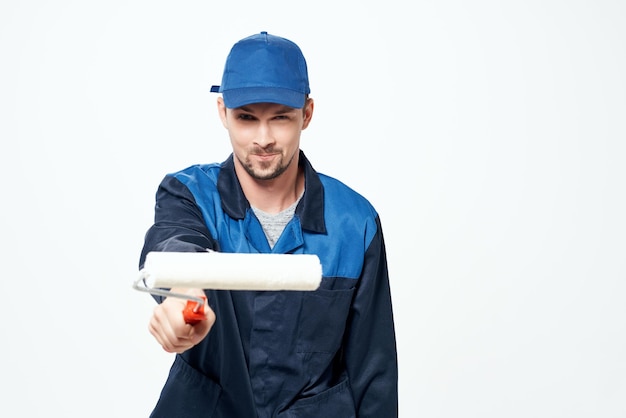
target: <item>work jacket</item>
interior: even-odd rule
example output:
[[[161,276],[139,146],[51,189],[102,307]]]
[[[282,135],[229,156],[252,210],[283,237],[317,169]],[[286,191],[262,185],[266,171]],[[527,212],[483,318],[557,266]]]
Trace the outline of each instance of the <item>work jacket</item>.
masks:
[[[158,401],[152,413],[152,417],[263,418],[375,418],[398,417],[396,344],[384,241],[378,214],[366,199],[339,181],[316,172],[300,150],[300,164],[305,174],[305,192],[275,246],[271,249],[260,224],[244,195],[235,172],[232,154],[224,163],[195,165],[164,177],[156,192],[155,221],[147,233],[139,264],[141,269],[148,251],[204,251],[208,249],[230,253],[270,253],[317,254],[322,266],[322,282],[316,291],[251,291],[205,290],[210,306],[216,314],[216,321],[206,338],[196,346],[176,356]]]

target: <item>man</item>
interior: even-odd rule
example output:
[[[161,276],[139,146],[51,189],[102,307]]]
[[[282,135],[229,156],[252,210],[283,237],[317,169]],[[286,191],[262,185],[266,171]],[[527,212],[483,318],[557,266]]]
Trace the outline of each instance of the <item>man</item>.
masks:
[[[233,153],[222,164],[200,164],[165,176],[156,193],[155,222],[147,233],[139,265],[142,269],[148,251],[200,252],[210,250],[234,253],[266,253],[317,254],[322,265],[322,282],[316,291],[239,291],[188,289],[170,289],[208,298],[206,318],[195,325],[186,324],[181,313],[186,302],[180,298],[159,298],[149,325],[150,331],[166,351],[177,354],[152,417],[183,417],[266,418],[275,417],[374,418],[397,417],[397,360],[395,335],[384,242],[379,216],[367,200],[340,182],[315,171],[300,148],[300,134],[311,122],[314,106],[309,87],[306,61],[297,45],[286,39],[262,32],[235,43],[227,58],[221,85],[211,89],[223,95],[216,100],[219,116],[230,137]]]

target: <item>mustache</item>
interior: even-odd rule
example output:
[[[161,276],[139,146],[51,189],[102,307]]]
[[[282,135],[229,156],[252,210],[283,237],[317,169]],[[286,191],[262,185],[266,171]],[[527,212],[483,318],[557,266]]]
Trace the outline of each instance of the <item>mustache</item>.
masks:
[[[265,148],[260,147],[256,146],[251,149],[250,152],[251,155],[267,155],[276,153],[280,153],[282,150],[279,148],[275,147],[272,145]]]

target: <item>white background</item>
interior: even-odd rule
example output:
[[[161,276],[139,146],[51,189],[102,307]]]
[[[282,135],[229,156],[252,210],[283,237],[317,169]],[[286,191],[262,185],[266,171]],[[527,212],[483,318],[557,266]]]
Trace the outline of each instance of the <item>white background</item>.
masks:
[[[2,268],[0,415],[10,417],[140,417],[149,415],[164,382],[172,359],[150,336],[146,326],[154,303],[149,295],[131,290],[144,233],[152,222],[154,192],[164,174],[198,162],[223,161],[230,149],[226,133],[219,123],[209,85],[219,83],[225,57],[234,41],[263,30],[295,40],[307,56],[316,111],[313,123],[303,136],[302,147],[318,170],[339,178],[369,198],[381,215],[386,238],[397,328],[400,369],[400,415],[407,418],[626,417],[626,163],[626,4],[622,1],[398,1],[259,2],[255,1],[29,0],[0,3],[1,264]]]

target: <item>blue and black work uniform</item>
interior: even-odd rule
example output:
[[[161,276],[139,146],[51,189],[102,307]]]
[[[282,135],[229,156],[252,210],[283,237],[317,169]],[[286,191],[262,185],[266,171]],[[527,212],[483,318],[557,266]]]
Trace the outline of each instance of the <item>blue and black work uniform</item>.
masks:
[[[384,240],[378,213],[366,199],[339,181],[316,172],[300,150],[300,164],[305,174],[305,191],[292,218],[273,247],[269,245],[261,225],[245,197],[235,172],[232,153],[224,163],[195,165],[164,177],[156,192],[155,221],[147,232],[139,264],[141,269],[149,251],[202,252],[208,249],[230,253],[270,253],[317,254],[322,266],[322,282],[316,291],[245,291],[205,290],[210,306],[216,314],[216,321],[206,338],[194,347],[176,356],[152,417],[271,418],[375,418],[398,417],[398,374],[396,344]]]

